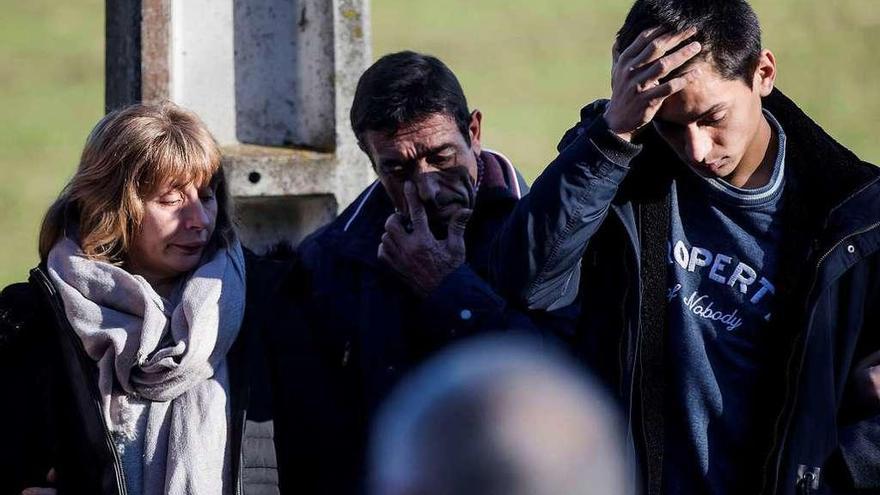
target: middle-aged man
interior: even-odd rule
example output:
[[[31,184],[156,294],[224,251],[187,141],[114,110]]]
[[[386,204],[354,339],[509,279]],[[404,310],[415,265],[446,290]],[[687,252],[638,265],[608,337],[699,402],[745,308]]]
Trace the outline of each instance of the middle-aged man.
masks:
[[[435,57],[405,51],[382,57],[360,77],[351,111],[351,123],[357,139],[373,165],[379,180],[367,188],[336,220],[304,241],[300,248],[302,270],[297,270],[291,285],[301,285],[307,326],[320,355],[319,372],[304,380],[321,380],[324,386],[311,386],[323,404],[305,406],[325,411],[324,417],[317,418],[316,428],[327,433],[326,442],[340,445],[331,468],[337,480],[359,482],[363,477],[363,458],[369,422],[377,405],[406,370],[449,341],[481,331],[528,327],[529,321],[521,314],[509,310],[504,300],[486,283],[490,243],[526,187],[509,160],[481,147],[481,112],[469,110],[461,86],[451,70]],[[320,470],[329,465],[314,460]]]
[[[778,72],[774,55],[762,47],[758,18],[745,0],[637,0],[619,31],[614,51],[611,99],[587,106],[559,146],[560,154],[535,183],[503,230],[493,262],[493,281],[532,308],[555,308],[577,299],[581,315],[574,346],[620,397],[629,417],[631,447],[640,459],[643,486],[648,493],[830,493],[855,489],[880,490],[880,407],[860,390],[877,371],[869,350],[880,348],[880,172],[837,143],[773,86]]]

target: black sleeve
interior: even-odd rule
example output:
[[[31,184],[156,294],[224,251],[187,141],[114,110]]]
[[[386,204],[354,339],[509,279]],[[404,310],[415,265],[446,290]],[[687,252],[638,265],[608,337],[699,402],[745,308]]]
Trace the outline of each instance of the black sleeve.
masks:
[[[21,283],[7,287],[0,294],[0,395],[3,399],[3,405],[0,409],[0,487],[0,493],[19,493],[24,488],[32,486],[47,486],[45,479],[49,469],[53,467],[56,447],[53,393],[58,377],[54,375],[53,359],[57,357],[51,336],[40,315],[37,297],[28,284]]]
[[[630,161],[641,151],[641,146],[624,141],[611,132],[601,114],[604,102],[598,102],[584,109],[581,122],[567,133],[560,144],[560,153],[533,184],[529,193],[518,204],[493,245],[490,276],[493,286],[502,289],[505,297],[533,310],[551,310],[570,305],[577,296],[581,259],[589,241],[604,221],[621,184],[628,173]]]
[[[838,414],[839,427],[838,432],[838,448],[832,455],[826,467],[829,475],[829,480],[834,476],[841,480],[846,488],[869,490],[873,493],[880,489],[880,406],[880,399],[874,403],[866,404],[855,391],[855,384],[850,375]],[[853,362],[853,366],[864,358],[880,349],[880,335],[877,331],[880,320],[880,278],[874,278],[865,295],[866,301],[863,328],[856,347]],[[872,260],[875,272],[880,272],[880,256],[874,256]]]
[[[463,264],[446,278],[421,304],[421,311],[428,339],[436,344],[443,344],[455,338],[482,332],[503,331],[520,331],[532,333],[539,331],[527,316],[510,305],[485,281],[468,264]]]

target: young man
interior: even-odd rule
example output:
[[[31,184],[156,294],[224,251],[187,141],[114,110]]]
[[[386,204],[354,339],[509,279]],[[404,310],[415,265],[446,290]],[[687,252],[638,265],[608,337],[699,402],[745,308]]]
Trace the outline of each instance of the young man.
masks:
[[[880,488],[880,419],[869,394],[859,393],[870,376],[872,360],[856,365],[880,344],[880,291],[880,173],[834,141],[775,88],[775,55],[762,47],[757,16],[744,0],[637,0],[619,33],[614,50],[611,100],[593,103],[582,111],[581,122],[562,139],[559,156],[535,183],[501,233],[493,261],[493,281],[532,308],[557,308],[575,301],[582,312],[573,345],[622,400],[629,417],[631,446],[639,458],[646,493],[825,493],[838,488]]]
[[[339,440],[336,457],[320,466],[330,469],[327,479],[361,481],[363,456],[369,421],[378,405],[405,371],[448,342],[478,332],[531,325],[520,313],[512,312],[486,281],[490,243],[526,187],[509,160],[481,147],[481,112],[469,110],[460,84],[449,68],[436,58],[409,51],[383,56],[360,77],[351,112],[352,129],[379,176],[335,221],[306,239],[300,247],[302,267],[290,281],[303,292],[307,326],[320,356],[319,371],[310,380],[326,381],[304,407],[321,413],[315,429]],[[352,485],[331,489],[324,485],[321,491],[346,494]],[[328,440],[315,445],[316,449],[327,449]]]

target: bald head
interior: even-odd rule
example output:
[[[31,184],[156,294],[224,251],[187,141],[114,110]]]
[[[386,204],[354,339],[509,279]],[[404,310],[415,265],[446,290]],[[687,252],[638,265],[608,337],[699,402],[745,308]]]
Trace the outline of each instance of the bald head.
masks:
[[[492,337],[472,341],[443,353],[403,383],[382,410],[374,432],[372,447],[372,486],[374,495],[466,495],[470,494],[540,495],[615,494],[624,493],[624,466],[621,436],[610,405],[579,369],[557,353],[542,348],[536,342]]]

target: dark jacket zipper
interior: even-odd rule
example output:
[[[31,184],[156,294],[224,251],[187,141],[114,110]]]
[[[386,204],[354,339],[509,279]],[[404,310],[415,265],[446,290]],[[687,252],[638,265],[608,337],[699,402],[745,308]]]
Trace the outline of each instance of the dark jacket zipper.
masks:
[[[54,313],[56,324],[60,326],[67,337],[78,351],[78,360],[86,377],[90,376],[91,371],[86,364],[90,360],[79,337],[74,332],[62,309],[56,289],[43,271],[38,268],[34,270],[34,275],[39,278],[41,289],[47,297]],[[103,415],[103,409],[97,385],[93,380],[87,380],[93,406],[99,418],[104,431],[106,445],[112,456],[114,473],[116,477],[117,490],[120,495],[125,495],[127,492],[124,475],[111,433]]]
[[[631,367],[628,374],[629,384],[627,415],[627,442],[633,454],[633,459],[638,459],[638,450],[635,444],[635,437],[633,433],[633,413],[634,395],[638,357],[640,346],[641,329],[640,321],[641,315],[638,311],[635,320],[635,336],[634,349],[635,355],[630,363]],[[637,240],[626,226],[626,220],[616,208],[612,208],[613,213],[618,217],[635,253],[635,274],[633,278],[636,282],[636,290],[635,295],[637,299],[636,308],[640,308],[641,300],[640,259],[638,254],[639,250]],[[627,332],[621,339],[621,345],[631,332],[632,320],[629,320]],[[627,383],[624,379],[626,372],[625,366],[621,365],[620,379],[622,384]],[[638,480],[638,462],[630,468],[636,472],[634,478]],[[641,428],[644,429],[644,423]]]
[[[808,495],[819,489],[821,468],[815,467],[811,468],[804,465],[799,465],[798,470],[798,475],[796,483],[798,495]]]
[[[641,248],[639,244],[633,246],[636,259],[636,277],[639,282],[636,296],[637,300],[636,311],[636,325],[635,356],[633,360],[631,375],[630,415],[632,415],[633,397],[633,391],[637,380],[636,375],[639,371],[638,382],[640,399],[640,413],[639,418],[643,450],[647,456],[648,450],[648,441],[645,424],[644,401],[643,397],[644,393],[644,371],[639,372],[641,356],[642,316],[642,288]],[[642,243],[642,216],[641,205],[638,205],[638,211],[633,211],[636,218],[636,239]],[[641,488],[647,493],[651,491],[651,480],[647,474],[645,486]],[[640,466],[648,474],[649,468]],[[645,464],[649,463],[646,458]]]
[[[249,382],[250,378],[249,374],[246,374],[240,387],[239,396],[243,402],[239,406],[241,410],[240,419],[241,423],[239,435],[238,456],[238,469],[235,475],[237,479],[235,483],[237,495],[242,495],[244,491],[243,488],[244,450],[246,434],[248,404],[250,400],[250,386]],[[245,360],[250,353],[244,352]],[[247,345],[253,345],[253,342],[248,342]],[[242,370],[247,368],[243,365]]]
[[[244,452],[246,433],[248,405],[250,401],[250,373],[246,364],[251,355],[252,348],[256,345],[254,341],[255,337],[252,332],[244,336],[241,332],[238,338],[242,339],[243,348],[239,350],[235,358],[230,352],[227,356],[227,363],[229,370],[231,384],[235,383],[232,377],[236,367],[240,374],[237,379],[241,381],[230,392],[238,398],[233,400],[232,404],[237,406],[238,411],[232,411],[233,421],[240,421],[238,436],[238,452],[233,452],[237,457],[238,466],[234,476],[235,491],[236,495],[244,494],[243,481],[244,463],[245,457]],[[232,426],[234,432],[236,426],[233,422]]]
[[[247,412],[247,408],[243,408],[241,418],[241,428],[239,449],[238,456],[238,471],[236,474],[237,478],[236,485],[236,491],[237,495],[242,495],[243,491],[243,475],[244,453],[244,446]]]
[[[771,492],[775,494],[779,492],[779,481],[784,451],[795,409],[803,366],[806,357],[807,343],[815,316],[816,306],[813,304],[802,341],[801,357],[797,368],[793,387],[786,390],[785,404],[777,420],[778,427],[774,433],[773,445],[777,445],[775,476]],[[847,235],[839,240],[819,258],[816,264],[813,279],[809,290],[806,294],[806,305],[811,299],[818,282],[819,272],[823,262],[842,244],[852,237],[864,234],[880,227],[880,221],[869,226]],[[789,359],[787,383],[791,383],[792,364],[796,353],[794,349]],[[767,477],[770,473],[769,465],[772,461],[773,454],[772,450],[765,469],[765,488]],[[781,438],[779,436],[780,421],[787,413]],[[815,482],[811,480],[810,485],[818,485],[818,469],[814,468]],[[800,489],[801,483],[801,475],[795,485]],[[793,392],[794,395],[789,403],[789,398]]]

